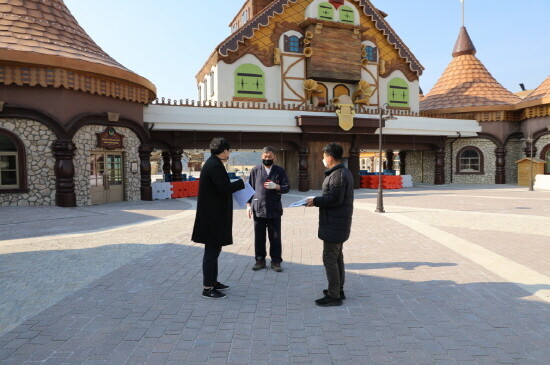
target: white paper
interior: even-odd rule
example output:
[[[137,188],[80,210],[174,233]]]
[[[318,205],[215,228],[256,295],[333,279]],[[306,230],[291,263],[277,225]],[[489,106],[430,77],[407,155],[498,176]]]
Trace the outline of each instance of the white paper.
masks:
[[[233,193],[233,198],[238,205],[242,208],[245,207],[250,198],[255,194],[255,191],[248,182],[244,182],[245,188],[237,191]]]

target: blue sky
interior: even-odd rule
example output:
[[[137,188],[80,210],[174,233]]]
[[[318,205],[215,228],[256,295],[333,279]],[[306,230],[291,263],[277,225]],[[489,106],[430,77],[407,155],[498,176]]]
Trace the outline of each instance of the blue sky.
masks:
[[[79,23],[103,50],[126,67],[150,80],[157,86],[158,96],[175,99],[196,99],[197,94],[195,76],[216,46],[230,34],[229,23],[246,0],[92,0],[64,0]],[[477,56],[497,80],[512,92],[520,91],[518,83],[524,83],[528,90],[537,87],[550,73],[550,44],[548,37],[550,6],[550,0],[465,0],[465,24],[477,50]],[[425,68],[419,82],[425,94],[430,90],[451,60],[451,53],[461,25],[461,5],[459,0],[372,0],[373,4],[390,15],[386,19]]]

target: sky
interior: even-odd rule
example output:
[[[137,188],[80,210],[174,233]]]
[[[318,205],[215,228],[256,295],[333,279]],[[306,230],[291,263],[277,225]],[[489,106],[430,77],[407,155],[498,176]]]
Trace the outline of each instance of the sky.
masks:
[[[195,76],[218,44],[230,35],[229,23],[246,0],[64,0],[67,6],[83,28],[102,49],[121,64],[154,83],[157,88],[157,96],[174,99],[197,99],[197,90]],[[465,0],[465,25],[477,50],[477,56],[489,71],[504,87],[513,92],[521,91],[519,84],[523,83],[527,89],[534,89],[550,75],[550,43],[548,39],[550,0]],[[374,5],[388,14],[386,20],[425,68],[420,80],[420,85],[425,94],[431,89],[452,59],[451,54],[462,23],[461,0],[370,0]]]

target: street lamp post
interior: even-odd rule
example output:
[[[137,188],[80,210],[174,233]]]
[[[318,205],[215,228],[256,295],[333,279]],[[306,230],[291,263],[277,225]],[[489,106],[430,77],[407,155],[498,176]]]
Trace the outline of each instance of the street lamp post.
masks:
[[[383,120],[392,120],[396,119],[392,114],[391,109],[388,109],[389,105],[386,103],[380,107],[379,122],[379,158],[378,185],[377,200],[377,204],[375,212],[380,213],[384,213],[385,211],[383,205],[383,199],[382,176],[382,134],[383,136],[382,129],[382,124]],[[384,116],[386,111],[388,111],[388,116]]]
[[[534,191],[533,166],[533,157],[534,159],[533,152],[533,139],[531,134],[528,140],[529,140],[530,145],[530,154],[531,158],[530,165],[530,180],[529,191]]]

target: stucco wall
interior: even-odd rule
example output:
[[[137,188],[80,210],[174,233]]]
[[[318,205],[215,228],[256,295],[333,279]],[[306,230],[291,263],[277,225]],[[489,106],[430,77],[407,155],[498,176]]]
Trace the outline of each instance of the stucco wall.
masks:
[[[25,147],[27,174],[27,183],[28,193],[0,193],[0,206],[30,206],[51,205],[55,205],[55,175],[54,171],[55,159],[51,149],[52,143],[57,139],[55,135],[48,127],[34,120],[18,119],[0,119],[0,128],[7,130],[13,133],[21,140]]]
[[[89,181],[90,169],[88,161],[92,151],[103,151],[97,148],[97,134],[105,131],[106,126],[93,125],[89,125],[80,129],[74,136],[73,141],[77,148],[74,161],[75,167],[75,188],[77,200],[77,206],[82,206],[91,205],[90,180]],[[124,136],[123,140],[124,150],[122,151],[124,162],[124,195],[126,201],[137,201],[141,199],[140,194],[140,174],[130,172],[131,162],[140,162],[138,150],[140,144],[139,138],[130,129],[118,127],[115,127],[116,132]]]

